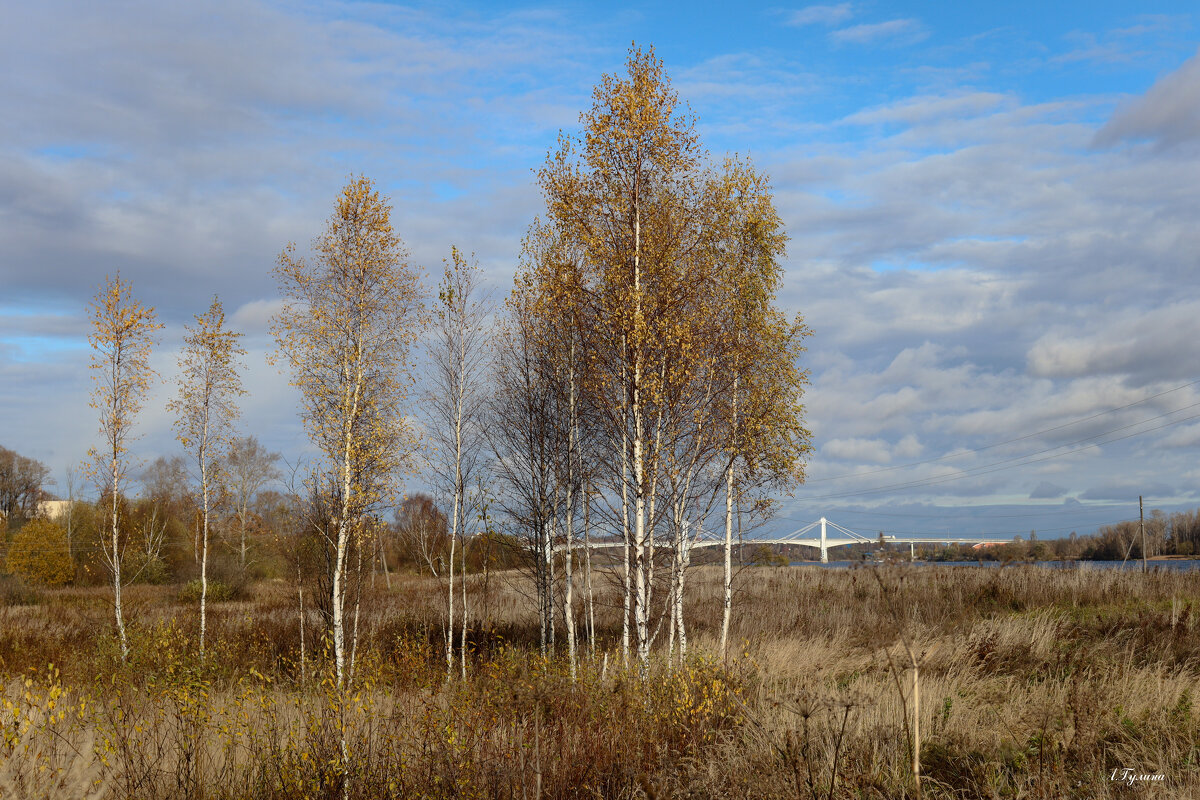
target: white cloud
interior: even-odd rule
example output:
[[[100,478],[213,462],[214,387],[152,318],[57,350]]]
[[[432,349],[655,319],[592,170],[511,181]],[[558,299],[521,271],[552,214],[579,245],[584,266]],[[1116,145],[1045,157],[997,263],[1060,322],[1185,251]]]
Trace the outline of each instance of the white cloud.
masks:
[[[793,12],[788,16],[786,24],[798,27],[816,24],[831,25],[841,22],[851,17],[854,13],[851,3],[846,2],[833,5],[812,5]]]
[[[884,464],[890,462],[891,458],[890,449],[885,441],[877,439],[831,439],[822,446],[821,452],[831,459],[857,461],[878,464]]]
[[[1087,489],[1079,497],[1084,500],[1136,502],[1138,496],[1144,496],[1147,500],[1166,499],[1173,499],[1176,495],[1176,489],[1168,484],[1160,482],[1142,482],[1119,479],[1105,482]]]
[[[928,31],[916,19],[904,18],[877,23],[860,24],[830,32],[829,37],[833,42],[843,44],[870,44],[890,39],[893,43],[908,44],[920,41],[928,36]]]
[[[1042,481],[1030,492],[1029,499],[1056,499],[1065,496],[1067,490],[1063,487],[1047,481]]]
[[[898,459],[911,459],[919,457],[924,451],[924,447],[917,438],[915,434],[910,433],[899,440],[892,451],[894,457]]]
[[[1164,435],[1157,443],[1157,447],[1186,449],[1195,448],[1200,445],[1200,423],[1178,427]]]
[[[914,125],[939,120],[980,116],[995,110],[1007,100],[1006,95],[990,92],[972,92],[963,94],[913,97],[879,108],[856,112],[846,117],[843,121],[852,124],[900,123]]]
[[[230,328],[251,335],[260,334],[266,331],[271,317],[283,308],[284,302],[281,298],[272,298],[251,301],[243,304],[230,316]]]
[[[1030,373],[1040,377],[1076,377],[1105,374],[1134,375],[1148,374],[1178,379],[1200,374],[1200,354],[1194,346],[1200,339],[1200,298],[1150,310],[1136,307],[1119,310],[1075,326],[1055,325],[1035,341],[1028,354]]]
[[[1200,50],[1179,68],[1161,78],[1143,95],[1121,106],[1097,133],[1094,140],[1095,145],[1103,147],[1112,145],[1123,140],[1149,140],[1164,148],[1176,146],[1200,138]]]

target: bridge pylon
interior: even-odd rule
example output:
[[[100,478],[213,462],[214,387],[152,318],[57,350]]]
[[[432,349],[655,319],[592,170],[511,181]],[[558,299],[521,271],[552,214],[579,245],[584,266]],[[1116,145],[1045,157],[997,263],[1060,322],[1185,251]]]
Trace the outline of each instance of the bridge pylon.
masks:
[[[820,517],[820,559],[821,563],[828,563],[827,533],[826,528],[827,521],[825,517]]]

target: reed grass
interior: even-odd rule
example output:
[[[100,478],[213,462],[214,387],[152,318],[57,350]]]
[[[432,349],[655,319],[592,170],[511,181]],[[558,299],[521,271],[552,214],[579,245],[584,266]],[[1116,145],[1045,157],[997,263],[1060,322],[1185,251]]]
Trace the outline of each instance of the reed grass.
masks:
[[[0,798],[320,798],[340,796],[338,734],[344,727],[353,747],[352,797],[604,798],[691,797],[905,798],[917,796],[911,775],[900,639],[926,655],[920,673],[922,794],[928,798],[1095,798],[1200,796],[1200,718],[1192,706],[1200,686],[1200,639],[1194,625],[1200,578],[1196,573],[893,566],[871,571],[760,567],[739,576],[730,659],[718,662],[721,571],[704,566],[692,571],[686,604],[692,655],[683,667],[658,660],[646,682],[621,664],[619,595],[613,575],[598,584],[597,641],[572,681],[564,659],[537,655],[537,624],[521,575],[474,577],[467,591],[472,618],[469,678],[446,682],[440,585],[432,579],[400,575],[365,592],[358,682],[347,703],[333,695],[320,640],[308,669],[298,669],[299,633],[293,588],[281,582],[260,582],[242,599],[210,607],[211,658],[197,657],[195,611],[173,586],[132,587],[133,653],[123,664],[112,638],[106,594],[94,589],[42,590],[25,604],[0,605]],[[1121,768],[1162,781],[1114,781]],[[307,621],[311,635],[322,627],[314,611]]]

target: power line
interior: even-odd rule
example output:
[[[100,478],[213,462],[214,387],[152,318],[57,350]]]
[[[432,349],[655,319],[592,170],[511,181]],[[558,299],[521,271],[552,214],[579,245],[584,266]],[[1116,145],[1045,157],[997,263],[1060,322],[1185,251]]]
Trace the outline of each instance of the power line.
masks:
[[[854,509],[847,507],[831,509],[835,513],[844,513],[850,515],[861,515],[890,518],[947,519],[974,517],[990,519],[1041,518],[1048,516],[1078,515],[1090,512],[1098,513],[1119,508],[1126,505],[1126,503],[1080,503],[1078,507],[1069,509],[1048,506],[1049,510],[1039,513],[1001,514],[987,513],[972,514],[970,509],[982,510],[1004,504],[994,504],[990,506],[975,506],[959,507],[966,509],[961,513],[953,513],[952,508],[944,512],[923,514],[896,512],[880,512]]]

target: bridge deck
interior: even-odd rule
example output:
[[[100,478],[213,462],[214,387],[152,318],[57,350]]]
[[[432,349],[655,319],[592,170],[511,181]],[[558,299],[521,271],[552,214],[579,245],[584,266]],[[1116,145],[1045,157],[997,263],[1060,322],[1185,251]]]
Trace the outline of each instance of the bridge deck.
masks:
[[[985,545],[1004,544],[1008,542],[969,537],[909,536],[882,535],[878,537],[872,537],[849,530],[823,517],[816,521],[782,536],[746,538],[738,544],[794,545],[818,548],[821,552],[821,560],[826,562],[829,548],[855,544],[958,544]],[[585,544],[572,542],[572,547],[599,549],[624,547],[626,543],[618,541],[598,541]],[[723,538],[707,538],[691,540],[690,548],[723,546]],[[665,538],[656,538],[650,546],[657,548],[673,548],[673,542]],[[553,548],[554,552],[564,552],[567,545],[558,545]],[[834,537],[829,535],[830,528],[837,532]],[[809,533],[819,529],[819,535]]]
[[[899,537],[885,536],[883,540],[884,544],[999,544],[1007,544],[1006,540],[988,540],[965,537]],[[741,545],[793,545],[822,548],[822,540],[813,538],[783,538],[777,539],[756,538],[742,540]],[[859,539],[827,537],[824,542],[825,548],[857,544],[880,544],[879,539]],[[619,548],[624,546],[624,542],[594,541],[585,546],[596,549]],[[704,539],[691,543],[690,548],[723,546],[724,540]],[[670,540],[656,538],[653,544],[655,548],[669,548],[674,546]],[[573,549],[584,549],[584,543],[577,542],[572,544]],[[565,545],[557,545],[554,552],[562,552],[566,549]]]

